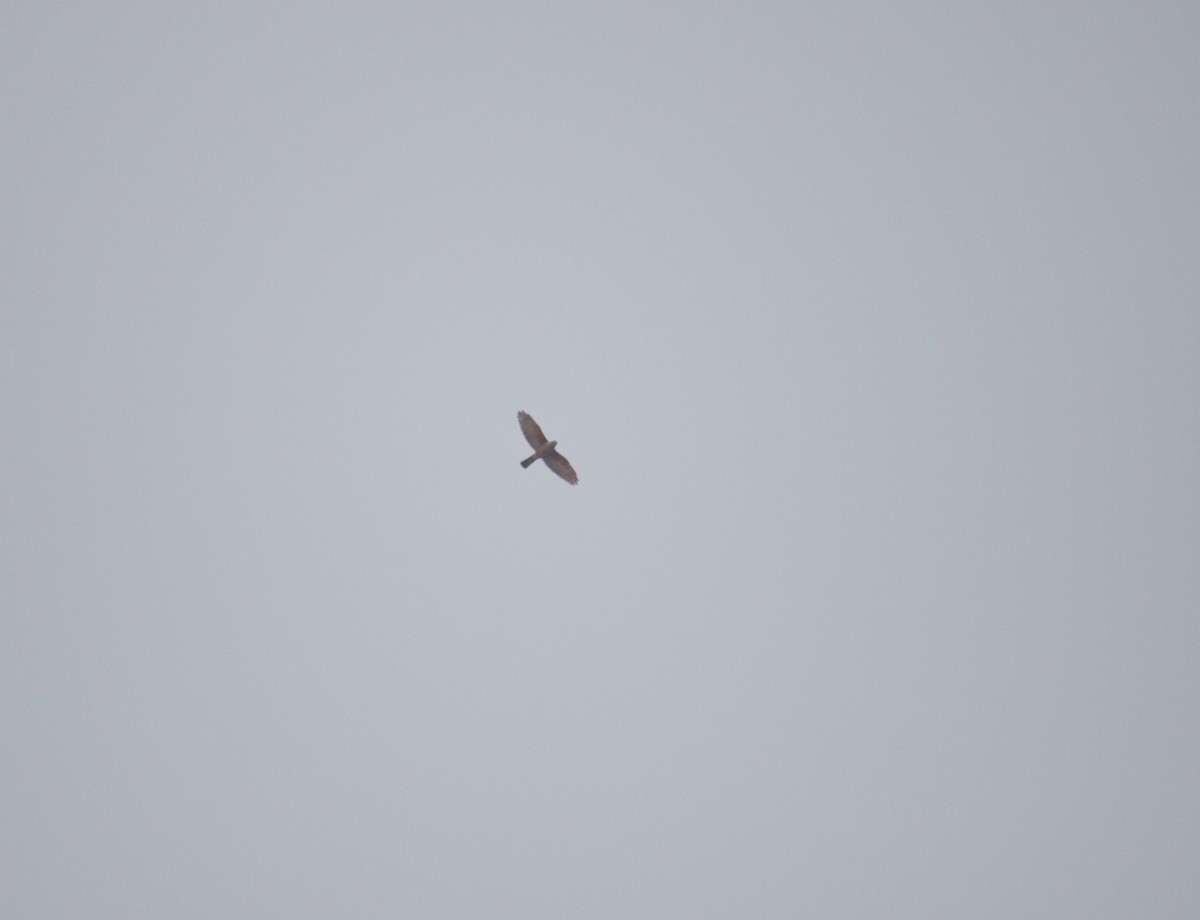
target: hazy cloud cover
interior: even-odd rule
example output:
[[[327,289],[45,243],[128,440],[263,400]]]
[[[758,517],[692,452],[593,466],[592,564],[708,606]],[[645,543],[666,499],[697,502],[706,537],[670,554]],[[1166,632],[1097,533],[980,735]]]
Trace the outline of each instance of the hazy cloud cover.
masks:
[[[3,447],[0,913],[8,917],[522,917],[1191,918],[1199,915],[1200,408],[1198,10],[1193,4],[953,3],[253,4],[13,4],[0,30],[4,115],[0,368]],[[515,412],[530,411],[579,472],[574,489],[526,457]]]

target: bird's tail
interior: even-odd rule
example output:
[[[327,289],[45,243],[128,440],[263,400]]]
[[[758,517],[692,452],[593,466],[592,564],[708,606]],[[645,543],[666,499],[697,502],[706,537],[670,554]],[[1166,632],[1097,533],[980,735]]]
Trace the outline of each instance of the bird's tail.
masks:
[[[520,461],[520,465],[524,468],[527,468],[539,458],[536,453],[525,460]]]

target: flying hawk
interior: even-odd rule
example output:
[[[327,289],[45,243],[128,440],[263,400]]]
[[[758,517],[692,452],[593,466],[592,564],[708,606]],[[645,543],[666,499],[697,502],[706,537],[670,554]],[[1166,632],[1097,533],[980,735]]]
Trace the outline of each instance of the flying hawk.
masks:
[[[526,439],[536,452],[520,463],[525,469],[541,458],[556,475],[573,485],[578,483],[578,476],[568,460],[556,450],[557,441],[549,441],[533,418],[524,411],[520,411],[517,415],[520,427]]]

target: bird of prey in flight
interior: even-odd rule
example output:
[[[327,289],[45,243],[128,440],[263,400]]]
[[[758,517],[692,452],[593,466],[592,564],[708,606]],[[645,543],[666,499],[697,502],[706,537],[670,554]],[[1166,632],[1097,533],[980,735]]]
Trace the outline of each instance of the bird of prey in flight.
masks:
[[[553,472],[572,485],[578,483],[578,476],[567,459],[556,450],[557,441],[549,441],[533,418],[524,411],[519,411],[517,417],[523,434],[535,452],[529,457],[521,462],[522,467],[527,468],[541,458]]]

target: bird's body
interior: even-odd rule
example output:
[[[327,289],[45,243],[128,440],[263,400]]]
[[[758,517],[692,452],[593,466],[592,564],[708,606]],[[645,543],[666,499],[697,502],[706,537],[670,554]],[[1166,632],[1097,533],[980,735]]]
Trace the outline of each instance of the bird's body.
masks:
[[[560,477],[572,485],[577,484],[578,476],[567,459],[557,451],[557,441],[548,440],[536,422],[525,411],[520,411],[517,416],[522,431],[530,445],[535,450],[534,454],[522,461],[520,466],[527,468],[541,458],[548,467]]]
[[[531,456],[520,462],[523,468],[527,468],[539,459],[541,459],[547,454],[553,451],[557,445],[557,441],[549,441],[541,447]]]

